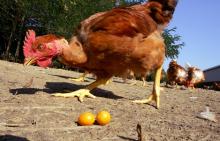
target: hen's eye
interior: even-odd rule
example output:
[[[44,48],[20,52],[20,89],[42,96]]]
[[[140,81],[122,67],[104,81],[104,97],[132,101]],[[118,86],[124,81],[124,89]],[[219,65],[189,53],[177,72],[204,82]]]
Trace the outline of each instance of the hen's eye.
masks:
[[[37,48],[40,50],[42,50],[43,49],[43,45],[41,43],[40,46],[39,44]]]

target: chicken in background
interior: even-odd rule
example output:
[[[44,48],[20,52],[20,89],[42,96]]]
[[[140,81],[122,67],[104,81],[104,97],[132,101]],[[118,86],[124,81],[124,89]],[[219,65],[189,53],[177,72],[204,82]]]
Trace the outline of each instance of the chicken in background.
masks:
[[[137,84],[137,78],[134,73],[133,71],[129,70],[122,76],[123,83],[128,83],[127,80],[130,79],[131,81],[132,82],[128,84],[132,86]],[[145,77],[141,77],[142,82],[142,86],[146,86],[146,82]]]
[[[177,65],[177,61],[173,60],[169,63],[169,67],[167,71],[167,81],[166,85],[170,84],[171,85],[185,85],[187,80],[188,74],[187,70],[178,64]]]
[[[183,85],[187,87],[188,88],[194,88],[195,85],[204,81],[205,79],[203,71],[195,67],[193,67],[188,63],[186,64],[186,68],[183,67],[178,64],[177,63],[175,60],[172,60],[169,65],[169,67],[167,71],[167,84],[174,85]]]
[[[220,82],[214,82],[213,87],[214,90],[220,91]]]
[[[205,78],[204,74],[202,70],[195,67],[188,67],[187,71],[188,73],[188,75],[187,80],[185,85],[187,86],[185,87],[192,88],[194,89],[195,85],[204,81],[205,79]]]
[[[63,64],[73,67],[77,67],[96,75],[97,80],[84,88],[70,93],[62,94],[53,94],[53,96],[70,97],[78,97],[81,102],[85,96],[93,98],[96,97],[89,92],[99,86],[107,83],[110,78],[114,76],[121,76],[128,70],[132,70],[134,74],[145,78],[149,71],[155,71],[156,73],[151,95],[145,99],[132,101],[136,103],[148,103],[155,100],[157,108],[159,108],[160,102],[160,80],[162,68],[165,56],[165,44],[161,34],[172,18],[175,8],[177,4],[177,0],[149,0],[144,4],[139,4],[132,6],[121,8],[115,8],[108,11],[95,14],[80,23],[77,31],[71,39],[69,43],[64,39],[58,39],[42,45],[41,48],[33,48],[33,40],[36,38],[31,36],[26,38],[24,47],[25,61],[26,65],[37,63],[38,65],[43,62],[45,67],[46,66],[50,65],[53,57],[58,56]]]

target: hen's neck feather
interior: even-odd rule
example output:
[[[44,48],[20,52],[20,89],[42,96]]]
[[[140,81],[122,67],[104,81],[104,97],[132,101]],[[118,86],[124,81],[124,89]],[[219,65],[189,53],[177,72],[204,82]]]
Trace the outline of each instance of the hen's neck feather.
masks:
[[[58,56],[60,57],[60,61],[65,64],[71,66],[76,66],[82,64],[83,64],[87,61],[87,57],[81,44],[77,39],[76,37],[73,37],[70,42],[68,46],[63,46],[62,49],[62,53]]]

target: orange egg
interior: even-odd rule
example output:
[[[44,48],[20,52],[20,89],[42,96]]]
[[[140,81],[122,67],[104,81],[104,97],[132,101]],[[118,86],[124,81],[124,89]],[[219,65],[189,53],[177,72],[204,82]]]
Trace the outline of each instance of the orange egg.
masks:
[[[80,115],[78,119],[78,123],[83,126],[93,125],[95,121],[95,115],[89,112],[85,112],[81,114]]]
[[[97,114],[96,119],[97,123],[100,125],[105,125],[109,123],[111,119],[111,116],[109,112],[105,111],[101,111]]]

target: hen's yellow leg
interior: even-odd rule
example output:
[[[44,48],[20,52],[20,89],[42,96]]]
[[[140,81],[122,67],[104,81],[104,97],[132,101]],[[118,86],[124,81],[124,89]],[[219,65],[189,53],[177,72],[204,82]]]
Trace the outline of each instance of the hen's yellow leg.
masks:
[[[104,85],[108,85],[109,83],[113,82],[113,78],[111,78],[107,80]]]
[[[96,98],[95,97],[95,96],[90,93],[91,90],[99,86],[99,85],[106,84],[108,82],[109,78],[100,78],[102,79],[98,79],[94,82],[90,84],[83,89],[80,89],[76,91],[68,93],[60,93],[52,94],[52,96],[61,97],[69,98],[70,97],[78,97],[80,102],[83,102],[84,97]]]
[[[142,82],[143,82],[142,86],[146,86],[146,84],[145,77],[142,77]]]
[[[129,85],[133,86],[137,84],[137,81],[135,77],[131,80],[134,81]],[[142,82],[142,86],[146,86],[146,82],[144,77],[141,78],[143,83]]]
[[[128,84],[131,86],[133,86],[137,84],[137,81],[135,76],[133,72],[129,72],[132,74],[130,74],[132,77],[132,83]]]
[[[128,85],[133,86],[137,84],[137,81],[134,77],[132,80],[132,81],[133,82]]]
[[[90,73],[87,71],[86,71],[78,78],[71,78],[70,80],[77,82],[84,82],[85,80],[85,76]]]
[[[156,105],[158,109],[160,105],[160,80],[162,68],[162,66],[156,70],[155,80],[154,81],[152,94],[146,99],[140,100],[136,100],[132,102],[136,103],[148,103],[152,101],[156,101]]]

